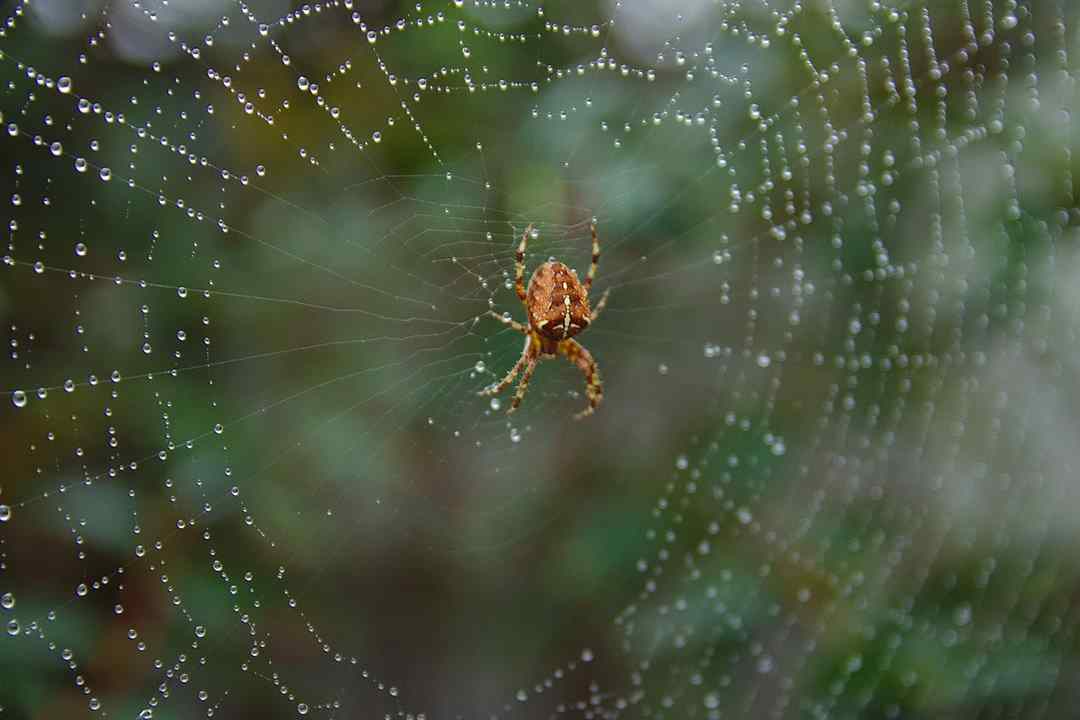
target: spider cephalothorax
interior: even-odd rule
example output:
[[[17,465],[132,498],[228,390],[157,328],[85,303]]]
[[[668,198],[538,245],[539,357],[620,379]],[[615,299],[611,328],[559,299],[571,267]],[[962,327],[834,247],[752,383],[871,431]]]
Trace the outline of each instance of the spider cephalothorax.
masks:
[[[526,343],[519,361],[500,382],[482,391],[481,395],[495,395],[507,388],[524,367],[522,378],[508,412],[516,410],[525,394],[530,379],[540,359],[563,355],[585,373],[589,406],[575,417],[581,418],[594,412],[602,400],[602,388],[596,364],[589,352],[572,338],[591,324],[606,304],[607,292],[594,309],[590,310],[588,294],[597,269],[600,249],[595,224],[591,227],[593,244],[592,262],[585,283],[580,282],[576,272],[561,262],[551,260],[540,265],[532,275],[527,291],[524,284],[525,252],[533,227],[529,226],[523,235],[516,254],[515,273],[515,290],[526,310],[527,326],[490,311],[492,316],[526,336]]]

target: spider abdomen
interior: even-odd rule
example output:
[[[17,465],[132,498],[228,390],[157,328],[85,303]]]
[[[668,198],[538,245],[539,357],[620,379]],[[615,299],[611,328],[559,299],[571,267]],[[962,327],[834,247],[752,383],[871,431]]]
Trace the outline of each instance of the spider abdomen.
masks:
[[[587,292],[577,277],[576,273],[562,262],[548,261],[539,266],[530,279],[527,292],[528,325],[543,337],[557,341],[572,337],[587,327],[591,319]]]

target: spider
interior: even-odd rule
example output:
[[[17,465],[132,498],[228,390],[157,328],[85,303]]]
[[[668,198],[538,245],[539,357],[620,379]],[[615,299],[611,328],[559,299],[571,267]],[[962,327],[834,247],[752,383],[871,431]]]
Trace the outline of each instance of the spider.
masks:
[[[579,281],[576,271],[561,262],[550,260],[540,265],[533,274],[526,289],[524,283],[526,245],[533,230],[531,223],[525,231],[516,252],[515,273],[515,291],[526,310],[527,324],[522,324],[489,310],[488,314],[527,337],[520,359],[501,381],[481,391],[479,395],[497,395],[507,388],[523,368],[522,376],[508,412],[513,413],[521,403],[538,361],[563,355],[585,374],[588,407],[575,415],[575,420],[593,414],[602,399],[602,387],[596,363],[591,354],[572,337],[593,323],[606,304],[609,290],[590,312],[588,295],[598,266],[600,251],[595,222],[591,226],[592,240],[592,261],[585,283]]]

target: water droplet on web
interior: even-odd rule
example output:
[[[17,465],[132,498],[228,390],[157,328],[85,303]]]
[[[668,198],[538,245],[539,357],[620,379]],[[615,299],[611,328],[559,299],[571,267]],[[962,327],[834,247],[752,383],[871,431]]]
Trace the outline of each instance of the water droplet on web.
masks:
[[[5,504],[0,504],[0,522],[6,522],[10,520],[12,516],[12,511],[11,507]]]
[[[16,603],[13,593],[8,592],[0,596],[0,607],[6,610],[10,610],[14,608]]]
[[[72,89],[72,81],[70,77],[66,76],[61,76],[57,82],[57,88],[61,93],[66,94],[70,93]]]
[[[6,626],[7,634],[12,637],[20,635],[21,630],[20,623],[16,619],[12,619],[8,621]]]
[[[80,242],[75,245],[74,251],[76,255],[80,257],[85,257],[87,253],[87,247],[84,243]]]
[[[22,390],[17,390],[12,393],[12,401],[15,407],[22,408],[27,405],[27,394]]]
[[[475,362],[474,368],[475,372],[480,373],[484,373],[486,370],[486,365],[483,360],[479,360]]]
[[[299,703],[297,706],[297,711],[299,715],[304,715],[308,714],[309,710],[309,706],[305,703]]]

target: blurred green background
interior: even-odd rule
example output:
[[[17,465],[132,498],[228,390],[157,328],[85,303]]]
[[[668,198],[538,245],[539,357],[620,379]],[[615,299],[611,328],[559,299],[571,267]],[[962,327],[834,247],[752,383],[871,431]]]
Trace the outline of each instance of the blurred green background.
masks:
[[[1075,434],[1078,416],[1076,143],[1077,11],[1070,3],[610,2],[128,2],[4,2],[1,166],[9,229],[0,286],[8,355],[2,368],[0,515],[0,707],[12,718],[142,717],[1072,717],[1080,620]],[[529,271],[551,256],[585,270],[594,217],[603,243],[597,291],[612,291],[604,317],[579,338],[598,360],[606,399],[592,419],[572,421],[585,402],[582,375],[565,361],[542,363],[517,414],[476,395],[517,361],[522,339],[484,314],[525,315],[512,290],[515,244],[530,223]]]

